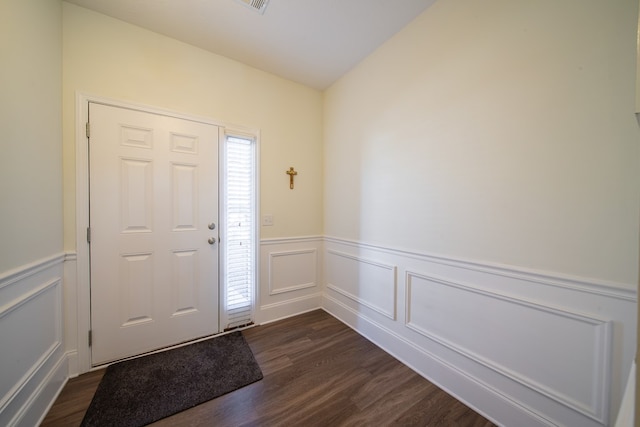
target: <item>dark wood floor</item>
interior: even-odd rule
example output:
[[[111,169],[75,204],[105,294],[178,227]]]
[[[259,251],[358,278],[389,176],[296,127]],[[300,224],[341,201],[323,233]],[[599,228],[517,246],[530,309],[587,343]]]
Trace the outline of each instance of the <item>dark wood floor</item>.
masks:
[[[243,332],[264,374],[263,380],[155,423],[152,426],[383,426],[389,425],[408,426],[490,426],[494,425],[408,368],[342,323],[323,311],[319,310],[266,325],[252,328]],[[95,371],[70,380],[49,412],[41,426],[79,426],[104,371]]]

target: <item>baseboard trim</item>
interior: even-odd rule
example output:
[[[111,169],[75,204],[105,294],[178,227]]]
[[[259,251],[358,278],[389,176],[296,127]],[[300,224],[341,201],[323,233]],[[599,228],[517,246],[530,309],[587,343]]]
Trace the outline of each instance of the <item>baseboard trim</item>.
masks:
[[[17,414],[20,418],[18,425],[30,426],[33,425],[40,425],[68,381],[68,367],[66,355],[63,355],[58,361],[54,368],[50,372],[29,401],[24,405],[22,413]],[[31,420],[36,420],[35,424],[32,424]]]
[[[451,364],[409,341],[370,318],[358,312],[326,294],[323,299],[323,310],[347,325],[425,378],[491,421],[497,424],[516,425],[523,427],[551,427],[557,425],[542,415],[529,410],[493,388],[468,375]],[[491,408],[491,413],[500,413],[500,424],[483,408]],[[454,390],[464,390],[463,394]]]
[[[635,352],[635,338],[637,293],[630,286],[530,269],[424,254],[341,239],[326,237],[324,243],[325,274],[323,308],[400,360],[465,403],[505,425],[575,425],[599,427],[613,423],[621,398],[620,376],[626,376]],[[403,277],[393,295],[384,292],[393,280],[374,280],[362,270],[367,260],[384,265],[396,266],[399,278]],[[390,319],[369,304],[367,297],[376,301],[396,301],[397,319]],[[330,263],[335,253],[344,253],[350,262]],[[563,333],[574,334],[575,339],[563,346]],[[477,393],[490,394],[491,398],[478,398]],[[490,335],[485,340],[473,330]],[[478,383],[475,393],[470,383]],[[356,289],[347,294],[344,290]]]
[[[65,353],[67,360],[68,368],[68,372],[67,374],[68,378],[74,378],[79,375],[78,370],[78,354],[77,350],[70,350]]]
[[[14,416],[8,421],[7,426],[23,426],[28,427],[40,424],[64,386],[68,378],[67,373],[68,372],[67,359],[63,355],[54,361],[50,359],[60,352],[52,351],[30,378],[21,385],[20,390],[15,393],[12,399],[3,410],[8,410],[12,404],[20,405],[15,411]],[[26,391],[30,388],[34,389],[24,398],[22,403],[19,402],[19,395]],[[46,373],[42,372],[49,364],[54,364]]]
[[[260,306],[258,316],[258,324],[265,324],[269,323],[321,308],[322,293],[315,293],[310,295],[286,300],[281,302]]]

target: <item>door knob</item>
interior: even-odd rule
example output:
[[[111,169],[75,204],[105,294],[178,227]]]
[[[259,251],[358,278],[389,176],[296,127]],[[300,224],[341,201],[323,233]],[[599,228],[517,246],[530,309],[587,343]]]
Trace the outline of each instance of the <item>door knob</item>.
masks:
[[[215,244],[216,240],[214,237],[210,237],[208,240],[208,243],[211,245]]]
[[[214,230],[216,226],[216,224],[212,222],[213,223],[209,223],[208,226],[208,227],[210,230]]]

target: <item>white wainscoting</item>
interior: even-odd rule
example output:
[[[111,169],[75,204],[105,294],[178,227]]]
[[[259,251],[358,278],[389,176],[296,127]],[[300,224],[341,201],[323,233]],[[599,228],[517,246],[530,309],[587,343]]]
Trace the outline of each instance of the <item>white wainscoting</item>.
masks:
[[[17,269],[6,273],[0,277],[0,367],[0,426],[32,426],[37,425],[67,380],[68,368],[63,343],[63,284],[63,265],[64,255],[60,254]]]
[[[326,288],[341,294],[363,306],[375,311],[392,320],[396,320],[396,288],[397,284],[396,277],[397,267],[333,250],[327,250],[325,259],[326,273]]]
[[[505,266],[451,259],[375,246],[333,238],[325,238],[325,265],[326,289],[322,307],[436,384],[500,425],[535,426],[604,426],[613,424],[635,352],[635,328],[636,292],[631,288]]]
[[[321,308],[322,292],[322,259],[323,239],[319,236],[271,239],[261,239],[260,252],[260,261],[259,286],[256,317],[257,323],[266,323],[316,309]]]
[[[79,368],[78,345],[78,325],[79,321],[78,310],[77,271],[77,256],[75,252],[66,252],[64,260],[63,277],[64,286],[63,293],[63,337],[68,364],[68,377],[71,378],[78,376],[80,372]]]
[[[261,240],[260,265],[256,323],[267,323],[322,307],[424,376],[498,424],[508,426],[613,426],[635,352],[636,291],[620,286],[524,269],[415,253],[320,236]],[[86,316],[76,310],[75,254],[65,254],[65,294],[62,288],[62,255],[0,276],[0,346],[1,386],[0,425],[34,425],[53,401],[67,377],[80,371],[77,345],[84,337],[77,324]],[[17,355],[29,354],[29,359],[15,361]],[[61,329],[63,317],[66,323],[63,340]],[[6,366],[18,366],[15,370],[4,372]],[[5,352],[5,342],[15,343]]]

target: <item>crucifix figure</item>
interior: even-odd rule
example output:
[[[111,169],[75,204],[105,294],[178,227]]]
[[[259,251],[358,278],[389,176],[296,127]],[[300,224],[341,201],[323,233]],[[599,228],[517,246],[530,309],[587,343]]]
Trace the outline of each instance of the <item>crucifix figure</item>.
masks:
[[[298,172],[294,170],[294,167],[290,167],[290,168],[287,172],[286,170],[286,174],[288,174],[290,178],[290,189],[294,189],[294,176],[298,174]]]

